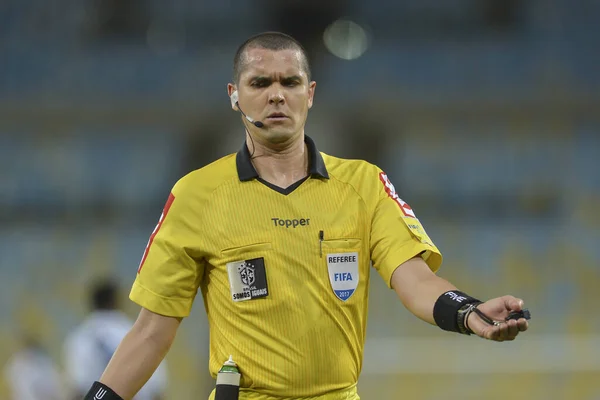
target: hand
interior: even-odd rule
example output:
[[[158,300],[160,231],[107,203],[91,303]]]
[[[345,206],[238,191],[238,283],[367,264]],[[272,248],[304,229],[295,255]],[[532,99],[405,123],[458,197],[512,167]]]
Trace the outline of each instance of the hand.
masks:
[[[528,330],[528,321],[523,318],[516,320],[505,321],[511,311],[521,311],[524,305],[523,300],[510,296],[505,296],[492,299],[476,307],[490,318],[496,321],[504,322],[498,326],[489,325],[478,316],[475,312],[471,312],[466,322],[468,327],[477,335],[483,338],[501,342],[506,340],[510,341],[514,340],[519,333]]]

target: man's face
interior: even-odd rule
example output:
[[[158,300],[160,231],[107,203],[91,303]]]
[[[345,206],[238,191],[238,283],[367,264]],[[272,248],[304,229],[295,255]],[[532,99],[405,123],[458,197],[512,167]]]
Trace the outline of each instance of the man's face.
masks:
[[[240,107],[248,116],[264,123],[264,128],[257,128],[250,124],[249,129],[260,138],[273,143],[282,143],[302,133],[309,110],[312,106],[316,82],[308,82],[307,72],[302,69],[301,52],[297,50],[282,50],[276,51],[259,48],[249,48],[245,54],[245,65],[241,73],[237,87]],[[229,83],[228,88],[229,96],[237,88]]]

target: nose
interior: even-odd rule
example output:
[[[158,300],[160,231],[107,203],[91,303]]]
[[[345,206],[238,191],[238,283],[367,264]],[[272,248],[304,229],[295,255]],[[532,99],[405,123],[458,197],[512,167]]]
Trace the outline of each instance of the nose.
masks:
[[[285,103],[285,99],[283,94],[280,89],[277,89],[272,91],[269,95],[269,104],[276,105],[281,105]]]

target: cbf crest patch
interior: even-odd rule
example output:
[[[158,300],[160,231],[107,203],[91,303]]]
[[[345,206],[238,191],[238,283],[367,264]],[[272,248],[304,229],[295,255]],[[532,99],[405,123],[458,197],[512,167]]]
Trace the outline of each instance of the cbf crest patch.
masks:
[[[357,252],[349,252],[347,253],[343,253],[327,254],[327,262],[330,282],[335,295],[341,300],[346,301],[352,296],[357,288],[359,281],[359,273],[358,262],[359,258]]]
[[[236,302],[254,299],[268,296],[268,290],[265,267],[264,258],[260,258],[231,262],[227,264],[227,268],[230,285],[232,300]]]

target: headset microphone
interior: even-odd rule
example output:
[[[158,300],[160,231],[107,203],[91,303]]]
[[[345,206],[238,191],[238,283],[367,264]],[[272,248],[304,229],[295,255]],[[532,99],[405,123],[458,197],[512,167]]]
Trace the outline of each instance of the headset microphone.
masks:
[[[263,128],[265,124],[260,121],[256,121],[250,117],[245,114],[241,109],[238,102],[239,96],[237,90],[232,93],[231,98],[231,102],[232,106],[235,106],[246,119],[255,126],[259,128]]]
[[[245,114],[241,109],[238,103],[238,109],[243,116],[251,123],[255,126],[259,128],[263,128],[264,126],[264,124],[260,121],[256,121],[250,117]]]

